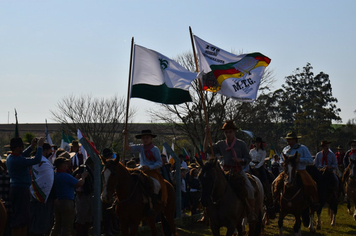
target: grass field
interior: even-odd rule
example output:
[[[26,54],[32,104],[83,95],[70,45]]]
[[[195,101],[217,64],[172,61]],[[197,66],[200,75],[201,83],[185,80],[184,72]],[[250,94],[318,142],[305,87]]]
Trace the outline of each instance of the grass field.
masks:
[[[322,229],[317,231],[314,235],[309,232],[309,229],[302,226],[302,235],[310,235],[321,236],[319,235],[331,236],[338,235],[336,236],[349,235],[356,235],[356,222],[354,221],[352,216],[347,213],[346,203],[339,204],[338,213],[336,219],[336,226],[330,226],[330,220],[327,211],[326,207],[322,212],[321,218],[322,222]],[[212,235],[211,230],[206,225],[199,223],[194,223],[189,225],[178,227],[177,232],[179,236],[194,235],[201,236],[205,236]],[[278,228],[277,223],[278,219],[271,220],[271,224],[266,227],[262,235],[271,236],[278,235]],[[294,217],[290,216],[285,217],[284,224],[284,231],[283,231],[285,235],[294,235],[293,229],[294,221]],[[221,235],[225,235],[226,229],[222,228],[220,232]],[[313,221],[316,222],[316,214]]]

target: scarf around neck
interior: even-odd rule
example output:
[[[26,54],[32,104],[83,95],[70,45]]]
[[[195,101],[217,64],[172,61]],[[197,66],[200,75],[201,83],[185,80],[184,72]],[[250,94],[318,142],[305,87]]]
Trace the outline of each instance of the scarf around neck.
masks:
[[[325,165],[323,164],[328,165],[327,158],[327,156],[329,152],[328,150],[326,153],[323,151],[322,152],[323,155],[322,160],[322,165]]]
[[[147,145],[143,145],[144,149],[144,151],[146,158],[150,161],[156,161],[156,159],[153,154],[151,150],[154,146],[153,143],[151,143]]]
[[[227,139],[225,140],[226,146],[227,146],[226,151],[231,151],[233,155],[233,157],[237,158],[237,155],[234,149],[234,146],[237,140],[235,136],[230,146],[229,145]],[[242,170],[241,169],[241,164],[238,162],[236,162],[236,171]]]

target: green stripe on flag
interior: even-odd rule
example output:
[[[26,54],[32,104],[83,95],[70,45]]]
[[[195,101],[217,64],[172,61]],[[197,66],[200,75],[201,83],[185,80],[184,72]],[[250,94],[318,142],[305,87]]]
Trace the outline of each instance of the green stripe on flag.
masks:
[[[132,86],[131,97],[141,98],[160,103],[167,104],[178,104],[186,102],[190,102],[192,101],[190,96],[189,91],[188,91],[181,89],[173,88],[169,88],[166,84],[158,85],[160,86],[155,86],[147,84],[137,84]]]

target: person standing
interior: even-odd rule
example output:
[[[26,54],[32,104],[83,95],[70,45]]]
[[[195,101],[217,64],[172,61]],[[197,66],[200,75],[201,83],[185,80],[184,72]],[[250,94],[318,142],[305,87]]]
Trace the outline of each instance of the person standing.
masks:
[[[302,137],[297,135],[294,131],[287,134],[286,139],[288,144],[282,151],[283,154],[289,155],[293,155],[298,151],[297,166],[297,170],[301,177],[304,188],[304,193],[309,199],[312,205],[315,206],[318,202],[318,194],[317,190],[316,183],[306,170],[306,165],[313,165],[313,159],[307,147],[298,143],[298,139]],[[272,184],[273,197],[275,204],[277,203],[281,192],[283,188],[284,178],[284,172],[281,172]]]
[[[31,235],[43,235],[50,232],[53,224],[54,203],[54,199],[53,194],[49,197],[53,186],[54,178],[54,172],[52,163],[49,159],[52,155],[52,146],[48,143],[43,143],[43,149],[42,158],[40,163],[32,166],[31,171],[32,179],[32,183],[30,187],[31,196],[30,207],[31,222],[30,224],[29,231]]]
[[[247,146],[245,142],[235,137],[236,132],[237,128],[234,124],[232,120],[228,120],[230,121],[226,121],[221,129],[224,133],[226,139],[218,141],[217,143],[213,144],[213,149],[214,153],[220,153],[222,156],[222,166],[225,171],[231,171],[242,176],[245,180],[245,187],[247,191],[247,204],[249,205],[250,209],[248,217],[249,222],[257,221],[257,217],[255,213],[255,209],[254,188],[251,183],[246,174],[243,170],[244,166],[249,164],[251,160]],[[204,152],[210,152],[207,135],[208,133],[206,129],[204,144]]]
[[[83,185],[88,174],[88,172],[83,172],[80,179],[78,175],[77,178],[73,177],[71,174],[67,173],[68,166],[70,165],[70,160],[64,157],[57,157],[54,162],[54,165],[57,169],[54,177],[55,193],[56,191],[57,200],[55,204],[55,223],[53,227],[50,236],[66,236],[71,235],[72,230],[74,222],[75,213],[74,200],[74,194],[75,188],[81,187]]]
[[[41,162],[44,140],[43,138],[38,139],[36,138],[33,139],[30,146],[24,151],[24,144],[21,138],[12,138],[10,142],[10,147],[12,152],[7,158],[6,163],[8,170],[10,178],[10,198],[12,209],[12,217],[10,226],[12,229],[12,236],[18,236],[27,235],[27,228],[30,222],[30,192],[29,188],[31,184],[31,178],[29,168],[30,166],[35,165]],[[38,147],[34,158],[27,158],[36,146],[36,142]]]
[[[335,152],[336,160],[337,158],[338,170],[338,175],[341,177],[344,172],[345,168],[343,164],[343,159],[345,155],[344,149],[343,146],[339,145],[337,148],[337,152]]]
[[[73,156],[71,158],[72,162],[71,163],[72,167],[72,171],[76,170],[80,165],[84,164],[85,160],[84,156],[83,155],[80,151],[80,145],[78,140],[73,140],[71,144],[71,152]]]

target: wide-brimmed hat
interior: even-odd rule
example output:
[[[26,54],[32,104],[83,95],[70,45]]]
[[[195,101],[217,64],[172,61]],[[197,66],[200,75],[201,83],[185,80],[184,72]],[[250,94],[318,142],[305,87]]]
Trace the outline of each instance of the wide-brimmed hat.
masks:
[[[227,120],[229,121],[226,121],[221,129],[222,130],[227,130],[229,129],[236,130],[238,129],[234,124],[232,120]]]
[[[153,137],[151,138],[154,138],[158,136],[154,134],[153,134],[151,130],[143,130],[142,129],[141,134],[135,136],[137,140],[138,139],[141,139],[143,135],[149,135]]]
[[[292,132],[287,133],[287,137],[286,135],[285,139],[298,139],[302,137],[300,136],[298,136],[294,131]]]
[[[66,151],[62,152],[57,158],[63,157],[64,158],[68,159],[68,160],[72,158],[76,153],[74,152],[70,152],[70,153]]]
[[[320,147],[324,147],[322,146],[332,143],[327,141],[328,140],[324,140],[322,141],[321,142]]]
[[[16,138],[12,138],[10,141],[10,148],[13,148],[25,146],[24,145],[22,138],[18,138],[20,137]]]
[[[356,140],[353,140],[349,141],[348,145],[352,146],[351,145],[351,143],[356,143]]]
[[[69,159],[68,159],[62,156],[59,156],[61,157],[57,157],[54,161],[54,164],[53,165],[58,168],[61,164],[65,162],[69,162],[71,160]]]
[[[74,147],[78,147],[81,146],[81,145],[78,140],[73,140],[69,145]]]
[[[336,148],[339,150],[340,150],[344,149],[342,145],[340,145]]]
[[[112,153],[111,149],[108,148],[104,148],[102,154],[103,157],[107,157],[113,155],[113,151]]]

